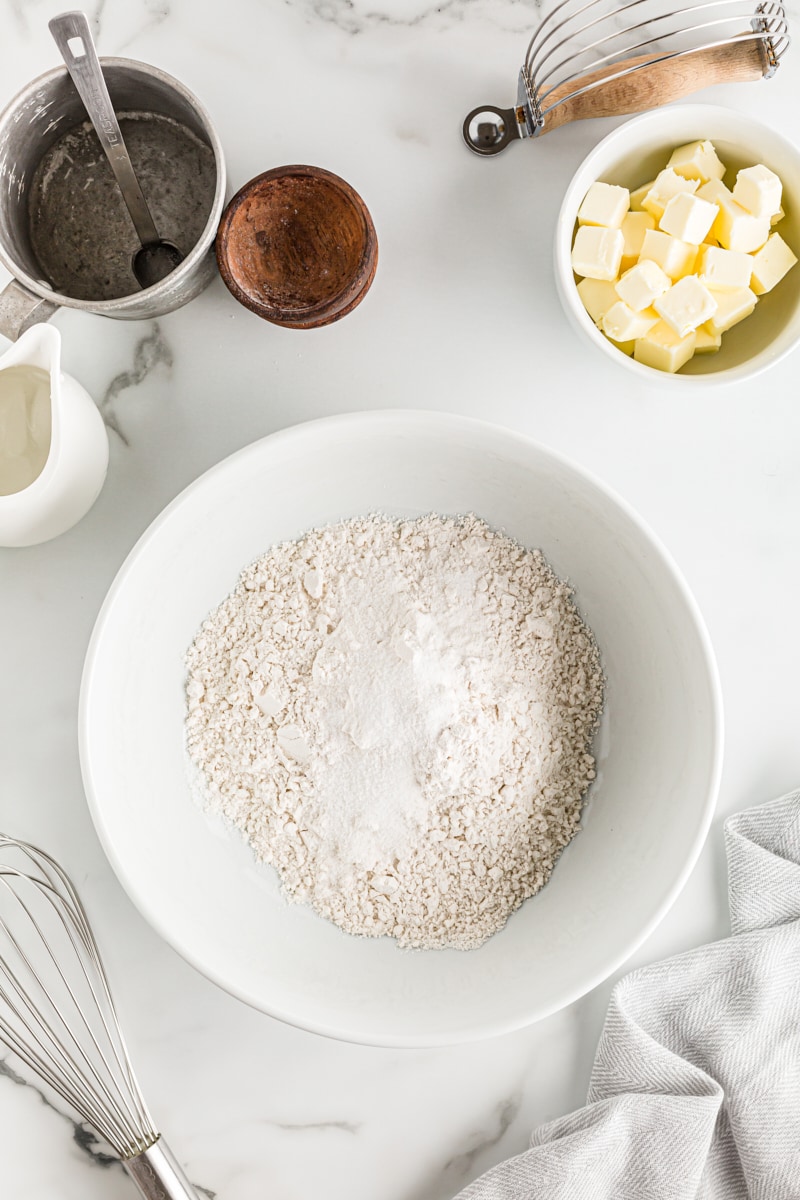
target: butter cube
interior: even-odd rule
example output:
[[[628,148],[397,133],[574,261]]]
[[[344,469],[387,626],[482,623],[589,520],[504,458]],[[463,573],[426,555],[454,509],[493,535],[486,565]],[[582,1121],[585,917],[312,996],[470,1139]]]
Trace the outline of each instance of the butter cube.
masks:
[[[646,230],[639,261],[649,259],[655,262],[674,280],[692,272],[698,251],[698,246],[684,242],[668,234],[658,230]]]
[[[698,181],[686,179],[670,168],[666,168],[659,173],[651,188],[642,201],[642,208],[652,214],[657,222],[661,219],[667,204],[674,196],[682,192],[693,193],[698,189]]]
[[[758,250],[767,240],[770,229],[769,218],[752,216],[734,201],[730,207],[721,206],[714,228],[721,246],[729,250],[748,253]]]
[[[782,185],[780,178],[762,163],[739,170],[732,194],[735,200],[750,213],[757,217],[771,218],[781,209]]]
[[[671,279],[655,261],[644,259],[626,272],[615,285],[616,295],[637,313],[653,305],[654,300],[668,291],[672,284]]]
[[[712,203],[720,204],[724,198],[732,199],[732,193],[721,180],[715,179],[711,179],[699,187],[696,194],[699,198],[704,199]]]
[[[693,330],[683,338],[679,337],[665,321],[659,320],[644,336],[636,341],[634,352],[634,360],[662,371],[673,373],[680,369],[693,355],[696,343],[696,334]]]
[[[719,159],[712,143],[708,140],[692,142],[677,148],[673,152],[667,165],[686,179],[693,179],[703,183],[713,178],[722,179],[725,173],[725,166]]]
[[[695,274],[683,278],[666,293],[654,301],[653,307],[662,319],[682,338],[709,319],[717,311],[717,301],[709,290],[701,283]]]
[[[618,276],[624,244],[624,240],[621,230],[591,225],[583,225],[578,228],[572,250],[572,267],[576,274],[586,277],[604,280],[613,280]]]
[[[711,230],[723,248],[745,253],[749,253],[758,249],[766,242],[770,230],[769,217],[755,217],[736,201],[730,191],[719,180],[711,180],[698,190],[698,197],[718,205],[718,213]]]
[[[643,211],[642,204],[644,197],[648,194],[655,184],[655,180],[653,180],[630,192],[630,209],[632,212]]]
[[[797,257],[778,232],[773,232],[769,237],[766,243],[752,258],[752,275],[750,286],[755,295],[761,295],[771,290],[797,262]]]
[[[603,318],[602,327],[605,334],[612,340],[616,342],[624,342],[642,337],[659,319],[657,313],[650,309],[646,309],[641,312],[636,312],[620,300],[607,311]]]
[[[709,233],[719,211],[717,205],[689,193],[679,193],[670,199],[659,222],[660,229],[688,243],[700,244]]]
[[[731,289],[749,287],[753,268],[753,259],[751,255],[703,244],[700,248],[695,269],[704,285],[718,289]]]
[[[580,225],[592,225],[619,229],[629,208],[630,194],[626,188],[595,181],[590,187],[578,211],[578,221]]]
[[[712,332],[721,334],[752,313],[757,301],[757,296],[748,288],[741,288],[719,291],[713,290],[712,294],[717,302],[717,311],[708,319],[708,327]]]
[[[638,259],[646,230],[655,228],[655,218],[650,214],[641,210],[641,212],[628,212],[623,220],[621,228],[624,240],[623,256],[620,270],[625,271],[634,265]]]
[[[584,278],[577,284],[577,290],[586,309],[595,324],[600,325],[603,317],[608,310],[619,298],[616,292],[615,282],[588,278]]]
[[[714,353],[720,349],[722,340],[722,335],[711,330],[707,323],[699,326],[695,332],[696,336],[695,354],[703,354]]]

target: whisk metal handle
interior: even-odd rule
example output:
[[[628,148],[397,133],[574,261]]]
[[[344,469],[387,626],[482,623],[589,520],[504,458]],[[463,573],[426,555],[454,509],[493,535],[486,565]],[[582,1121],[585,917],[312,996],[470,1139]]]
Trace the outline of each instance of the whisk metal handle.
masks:
[[[199,1200],[198,1194],[186,1177],[180,1165],[163,1139],[159,1138],[154,1144],[142,1153],[123,1161],[123,1166],[135,1183],[144,1200]]]
[[[640,112],[675,101],[714,84],[754,81],[763,77],[768,69],[761,41],[744,39],[667,58],[660,54],[646,55],[628,59],[593,73],[583,75],[554,87],[538,98],[545,118],[540,135],[573,121],[588,118],[615,116]]]

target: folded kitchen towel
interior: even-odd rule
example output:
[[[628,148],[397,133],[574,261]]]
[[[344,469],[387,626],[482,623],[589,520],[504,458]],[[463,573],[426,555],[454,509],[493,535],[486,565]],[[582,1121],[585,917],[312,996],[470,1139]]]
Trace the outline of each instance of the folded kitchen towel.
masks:
[[[496,1167],[459,1194],[458,1200],[784,1200],[800,1197],[800,790],[770,804],[734,816],[724,825],[729,876],[730,938],[628,974],[615,986],[595,1060],[586,1107],[536,1129],[528,1151]]]

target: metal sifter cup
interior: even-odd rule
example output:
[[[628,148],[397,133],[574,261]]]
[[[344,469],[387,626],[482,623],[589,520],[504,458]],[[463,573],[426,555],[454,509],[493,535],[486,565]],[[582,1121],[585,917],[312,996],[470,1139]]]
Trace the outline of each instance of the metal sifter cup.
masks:
[[[206,110],[188,89],[171,76],[150,65],[124,58],[101,58],[103,73],[116,111],[175,122],[211,151],[215,176],[205,224],[191,246],[181,247],[186,257],[174,271],[156,285],[140,290],[132,276],[130,293],[112,298],[78,298],[48,279],[32,243],[31,192],[38,167],[68,131],[86,123],[86,111],[65,68],[53,69],[28,84],[0,114],[0,260],[15,278],[0,295],[0,332],[13,340],[34,321],[47,320],[61,305],[124,320],[156,317],[180,307],[198,295],[215,276],[214,239],[225,200],[225,170],[222,146]],[[163,163],[168,186],[176,185],[174,162]]]

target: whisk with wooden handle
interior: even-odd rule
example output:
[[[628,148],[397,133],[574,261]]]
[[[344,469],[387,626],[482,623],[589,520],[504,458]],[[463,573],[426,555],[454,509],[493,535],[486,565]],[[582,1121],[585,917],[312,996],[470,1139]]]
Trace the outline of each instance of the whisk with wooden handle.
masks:
[[[779,0],[764,0],[753,12],[752,3],[735,0],[708,0],[675,10],[665,10],[660,0],[630,0],[621,4],[605,0],[562,0],[545,17],[531,38],[519,77],[517,105],[507,110],[484,104],[470,111],[463,124],[463,136],[469,148],[480,155],[494,155],[519,138],[536,137],[574,120],[628,114],[663,105],[713,84],[752,81],[773,76],[790,41],[785,10]]]
[[[0,1040],[116,1152],[145,1200],[198,1200],[198,1196],[155,1127],[135,1079],[100,955],[87,916],[73,884],[60,866],[41,849],[0,834]]]

